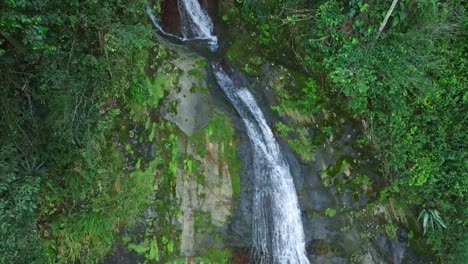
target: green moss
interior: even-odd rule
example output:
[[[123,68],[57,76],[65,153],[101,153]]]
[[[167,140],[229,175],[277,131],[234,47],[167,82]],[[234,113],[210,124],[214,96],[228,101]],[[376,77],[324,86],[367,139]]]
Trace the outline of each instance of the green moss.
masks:
[[[156,123],[152,123],[151,130],[151,131],[148,137],[148,141],[152,142],[154,140],[156,132],[157,126],[157,124]]]
[[[232,158],[230,162],[229,161],[230,167],[229,166],[230,171],[231,181],[233,195],[235,196],[239,196],[240,195],[241,187],[241,182],[240,178],[239,171],[241,168],[241,163],[240,159],[236,157],[237,158]]]
[[[325,211],[325,215],[329,217],[331,217],[335,216],[337,212],[336,210],[331,208],[327,208]]]
[[[272,86],[278,96],[280,104],[271,108],[276,111],[282,116],[286,117],[287,124],[281,123],[275,124],[275,130],[304,161],[310,161],[312,157],[317,145],[321,143],[325,138],[320,135],[312,135],[310,131],[311,126],[316,125],[314,117],[315,113],[322,109],[322,104],[323,98],[318,92],[317,88],[318,86],[314,80],[300,72],[279,66],[275,68],[275,77]]]
[[[289,133],[293,131],[293,128],[287,125],[280,121],[281,122],[275,122],[273,126],[274,132],[276,132],[282,137],[286,137],[290,134]]]
[[[127,144],[125,145],[125,149],[127,152],[131,152],[132,150],[132,145],[131,144]]]
[[[41,206],[41,217],[47,237],[42,238],[51,263],[100,263],[102,257],[108,254],[117,240],[120,232],[130,229],[136,222],[144,218],[143,214],[152,203],[150,198],[154,191],[155,181],[160,187],[158,193],[161,197],[174,197],[175,173],[178,161],[177,137],[169,138],[173,130],[172,125],[156,126],[165,123],[154,116],[150,116],[159,105],[160,101],[176,81],[180,72],[170,65],[161,70],[162,60],[171,56],[170,52],[155,47],[151,48],[159,52],[159,61],[155,63],[150,61],[156,56],[149,56],[150,51],[140,47],[130,45],[124,50],[137,49],[136,53],[110,55],[107,61],[115,64],[111,65],[112,80],[107,80],[97,72],[87,71],[92,73],[95,78],[89,78],[93,82],[93,86],[83,86],[83,89],[91,89],[93,94],[100,94],[92,99],[96,102],[83,100],[84,109],[98,109],[91,105],[105,106],[104,113],[97,115],[96,123],[90,119],[86,121],[94,124],[92,129],[86,131],[86,142],[82,137],[74,149],[78,149],[75,156],[64,161],[61,166],[50,166],[50,177],[41,195],[45,202]],[[137,159],[136,155],[130,155],[133,148],[129,141],[129,127],[134,127],[137,122],[144,130],[132,130],[136,134],[133,138],[141,142],[158,138],[158,159],[151,161],[143,159],[137,161],[132,172],[127,172],[132,165],[130,160],[126,165],[122,161]],[[176,203],[170,203],[168,198],[163,203],[156,205],[159,214],[166,216],[172,220],[179,211]],[[171,234],[178,235],[175,227],[169,223],[163,223],[168,230],[160,234],[157,244],[161,257],[164,253],[164,235]],[[155,242],[150,242],[149,258],[154,259],[154,249]],[[54,174],[60,175],[60,184],[56,184],[51,179]],[[122,237],[122,242],[127,244],[131,241]],[[124,146],[124,151],[114,146]],[[99,66],[105,62],[98,59]],[[85,131],[89,127],[80,125]],[[104,83],[112,84],[108,88]],[[82,79],[89,79],[83,74]],[[100,96],[106,97],[104,102]],[[166,146],[170,149],[167,153]]]
[[[325,187],[336,187],[339,192],[343,191],[346,186],[346,184],[349,179],[344,173],[346,168],[351,169],[354,164],[354,159],[350,156],[341,156],[335,164],[331,165],[325,170],[319,172],[322,182]]]
[[[203,76],[203,72],[202,70],[198,68],[195,68],[188,71],[188,73],[189,76],[197,77],[197,78],[201,79],[205,76]]]
[[[208,63],[208,60],[206,59],[201,59],[195,62],[196,64],[199,68],[203,68],[207,67]]]
[[[391,240],[395,240],[397,238],[396,236],[396,232],[398,228],[399,227],[395,224],[389,223],[384,226],[385,230],[386,233]]]
[[[130,174],[136,181],[138,175],[143,172],[140,168],[145,167],[144,173],[150,173],[154,183],[148,185],[153,191],[156,191],[157,199],[151,201],[145,209],[150,208],[158,216],[150,219],[146,223],[146,229],[143,234],[139,234],[135,240],[141,242],[137,243],[131,243],[128,245],[129,249],[134,251],[145,257],[147,261],[155,261],[159,263],[174,258],[180,243],[180,229],[174,223],[176,218],[180,217],[180,210],[175,192],[177,173],[181,165],[181,161],[179,151],[179,137],[177,134],[177,130],[173,124],[165,121],[154,122],[154,135],[159,140],[153,143],[156,144],[158,158],[143,166],[143,160],[139,160],[135,166],[135,171]],[[184,166],[187,171],[193,172],[197,170],[196,165],[189,162],[184,162]],[[155,190],[153,186],[157,186]]]
[[[226,53],[228,57],[238,68],[243,70],[246,74],[258,76],[261,70],[261,66],[263,62],[262,58],[254,54],[260,54],[257,50],[258,48],[254,41],[252,37],[247,36],[243,36],[235,41],[229,48]]]
[[[177,114],[177,108],[178,110],[179,101],[177,100],[175,100],[170,102],[169,107],[167,111],[172,114],[175,115]]]
[[[278,133],[288,144],[291,148],[294,151],[300,156],[302,160],[307,161],[311,161],[313,153],[316,148],[316,143],[312,138],[312,137],[307,134],[307,130],[299,126],[294,128],[285,124],[282,122],[278,122],[273,125],[274,132]]]
[[[145,127],[145,131],[149,131],[150,127],[151,129],[152,122],[150,117],[149,116],[146,118]]]
[[[359,194],[365,192],[367,192],[368,188],[372,185],[373,181],[369,176],[365,175],[356,175],[350,182],[350,186],[352,190],[355,194]]]
[[[312,142],[308,137],[301,135],[299,138],[287,140],[287,142],[292,149],[300,156],[302,160],[307,161],[311,161],[312,157],[312,155],[316,147],[312,143]]]
[[[234,129],[230,120],[227,116],[218,113],[205,128],[197,132],[196,134],[189,138],[189,143],[195,146],[196,153],[202,157],[207,156],[206,139],[206,135],[212,143],[216,143],[218,146],[218,162],[227,162],[231,179],[233,194],[236,195],[240,194],[240,180],[239,171],[241,167],[241,162],[238,156],[238,152],[236,144],[237,142]],[[222,175],[222,169],[219,165],[219,175]]]
[[[155,261],[159,262],[163,260],[163,259],[167,259],[172,258],[175,252],[175,242],[171,239],[166,236],[160,236],[147,232],[143,241],[137,244],[131,243],[127,245],[128,249],[134,251],[140,255],[145,257],[146,261]]]
[[[159,261],[160,259],[158,248],[158,245],[156,240],[147,240],[145,239],[142,243],[138,244],[129,243],[128,247],[129,249],[134,251],[139,254],[145,256],[146,259],[155,261]]]
[[[212,222],[211,213],[209,212],[196,211],[194,214],[195,221],[194,222],[194,226],[195,230],[197,233],[206,234],[210,234],[214,229]]]
[[[150,79],[146,79],[145,83],[147,88],[148,88],[150,96],[151,97],[147,99],[150,106],[154,108],[158,108],[159,102],[163,97],[165,91],[170,91],[171,87],[172,81],[171,75],[170,75],[162,73],[157,75],[153,83]]]
[[[202,261],[206,263],[218,264],[230,263],[231,257],[231,252],[227,249],[210,248],[208,253],[202,256],[199,261],[202,262]]]

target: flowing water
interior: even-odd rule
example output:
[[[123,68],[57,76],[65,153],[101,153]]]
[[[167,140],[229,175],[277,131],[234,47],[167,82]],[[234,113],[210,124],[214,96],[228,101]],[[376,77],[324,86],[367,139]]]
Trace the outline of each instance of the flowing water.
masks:
[[[176,35],[165,31],[153,13],[149,5],[147,8],[147,12],[158,32],[172,41],[177,43],[181,43],[199,40],[206,41],[209,45],[209,49],[214,52],[219,48],[217,38],[214,34],[214,28],[213,23],[209,16],[199,3],[198,0],[178,0],[177,2],[179,11],[181,18],[181,33],[182,37]]]
[[[232,79],[219,63],[212,63],[213,72],[218,83],[241,117],[253,149],[254,171],[253,179],[254,185],[253,210],[253,240],[254,250],[257,256],[256,263],[299,263],[309,263],[305,252],[304,237],[300,213],[295,189],[289,167],[284,158],[274,136],[253,96],[246,87],[234,82],[236,72],[230,68],[226,69],[233,77]]]
[[[212,50],[218,49],[217,38],[213,33],[214,28],[212,21],[207,13],[201,6],[198,0],[179,0],[178,5],[179,11],[181,15],[181,32],[184,38],[188,39],[193,38],[206,39],[210,45]]]
[[[253,207],[252,240],[255,263],[294,264],[305,264],[309,263],[305,250],[304,236],[297,196],[289,167],[283,156],[274,136],[253,96],[242,82],[239,73],[226,64],[222,65],[216,62],[211,63],[215,79],[229,100],[237,111],[241,118],[252,146],[254,163],[254,168],[252,178],[254,184]],[[183,38],[164,32],[154,16],[150,12],[149,14],[159,32],[170,38],[184,41],[194,39],[206,39],[213,51],[218,48],[217,37],[213,35],[213,24],[209,16],[202,8],[197,0],[178,0],[178,7],[181,14],[181,25]]]

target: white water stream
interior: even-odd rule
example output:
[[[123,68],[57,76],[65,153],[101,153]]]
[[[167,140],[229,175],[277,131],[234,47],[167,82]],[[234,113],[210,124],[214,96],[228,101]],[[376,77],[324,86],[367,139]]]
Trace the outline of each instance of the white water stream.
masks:
[[[214,36],[214,27],[212,21],[209,16],[199,3],[198,0],[177,0],[178,8],[181,18],[181,31],[182,37],[173,34],[165,31],[152,11],[151,7],[147,6],[147,12],[154,25],[160,34],[161,34],[172,40],[183,42],[187,42],[195,40],[206,40],[211,51],[215,51],[219,48],[216,34]]]
[[[207,13],[201,6],[198,0],[178,0],[178,6],[181,17],[181,32],[184,38],[188,39],[193,38],[204,39],[208,40],[208,44],[209,43],[212,50],[218,49],[217,38],[213,33],[214,28],[212,21]]]
[[[253,209],[253,240],[254,250],[256,254],[255,263],[296,264],[302,264],[309,263],[305,250],[304,235],[296,192],[289,167],[283,156],[274,136],[254,98],[246,87],[238,87],[218,63],[213,63],[212,66],[215,77],[218,83],[239,114],[245,127],[253,149],[254,173],[253,178],[254,186]]]

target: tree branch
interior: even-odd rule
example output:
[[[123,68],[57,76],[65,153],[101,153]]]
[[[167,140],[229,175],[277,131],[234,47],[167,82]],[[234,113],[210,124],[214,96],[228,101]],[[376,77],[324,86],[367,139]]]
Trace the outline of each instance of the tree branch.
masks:
[[[379,29],[379,31],[376,37],[377,40],[385,27],[387,23],[389,18],[394,10],[395,7],[398,2],[398,0],[393,0],[392,5],[391,5],[389,10],[388,10],[386,15]]]

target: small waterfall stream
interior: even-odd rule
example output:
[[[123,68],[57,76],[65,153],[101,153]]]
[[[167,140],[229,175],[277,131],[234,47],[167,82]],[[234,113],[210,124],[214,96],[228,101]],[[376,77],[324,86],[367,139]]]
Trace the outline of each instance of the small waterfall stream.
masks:
[[[217,37],[213,33],[213,29],[214,29],[212,21],[209,16],[206,12],[201,6],[198,0],[182,0],[178,1],[178,5],[179,11],[181,15],[181,32],[184,38],[188,39],[192,38],[207,39],[213,52],[218,48]]]
[[[209,16],[199,3],[198,0],[177,0],[178,7],[181,18],[181,33],[182,37],[176,35],[165,31],[152,12],[151,8],[147,5],[147,12],[158,32],[170,40],[178,43],[182,43],[197,40],[203,40],[207,42],[211,51],[215,51],[219,48],[217,37],[213,32],[214,28],[213,23]]]
[[[242,84],[236,81],[241,79],[238,72],[226,65],[222,65],[217,62],[210,62],[216,80],[219,85],[240,116],[252,146],[254,162],[254,175],[250,175],[253,179],[254,184],[252,237],[254,256],[253,263],[294,264],[305,264],[309,263],[305,250],[304,236],[299,206],[295,188],[289,167],[282,154],[279,146],[261,110],[249,90]],[[150,17],[160,33],[169,38],[178,40],[183,42],[196,39],[205,39],[213,52],[218,48],[217,38],[213,33],[213,24],[209,16],[202,8],[197,0],[178,0],[178,7],[181,14],[182,38],[165,32],[161,27],[154,16],[149,12]]]
[[[253,242],[256,255],[255,259],[256,263],[276,263],[280,264],[287,263],[296,264],[309,263],[305,252],[304,237],[299,207],[295,189],[289,167],[284,158],[274,136],[253,96],[247,88],[235,83],[219,63],[212,63],[213,72],[218,83],[241,117],[252,146],[254,163],[254,176],[253,219]],[[232,74],[237,74],[231,69],[227,70]]]

